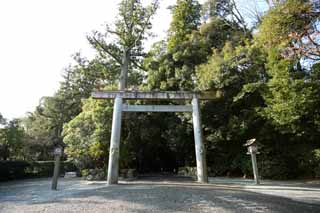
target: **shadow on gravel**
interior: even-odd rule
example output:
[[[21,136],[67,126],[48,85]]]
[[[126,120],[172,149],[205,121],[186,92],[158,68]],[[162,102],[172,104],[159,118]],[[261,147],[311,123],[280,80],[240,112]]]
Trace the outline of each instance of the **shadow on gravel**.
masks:
[[[118,185],[105,186],[105,182],[101,183],[97,182],[93,183],[94,188],[90,188],[90,184],[85,188],[77,190],[75,187],[71,189],[66,185],[59,191],[55,192],[55,196],[46,200],[30,202],[26,205],[61,203],[62,204],[83,205],[87,202],[96,205],[115,205],[118,201],[121,205],[132,204],[137,204],[146,210],[169,212],[179,211],[182,212],[224,211],[239,212],[295,212],[299,213],[304,212],[320,212],[320,205],[295,201],[291,199],[272,195],[267,195],[255,192],[245,191],[240,188],[230,188],[216,184],[199,184],[195,182],[190,178],[171,178],[146,177],[135,181],[122,183]]]

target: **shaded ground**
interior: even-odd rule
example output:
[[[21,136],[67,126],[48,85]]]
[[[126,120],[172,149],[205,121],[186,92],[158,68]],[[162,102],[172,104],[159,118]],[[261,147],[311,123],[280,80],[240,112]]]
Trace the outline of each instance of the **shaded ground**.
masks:
[[[284,182],[263,181],[261,186],[257,186],[253,185],[251,180],[220,178],[210,178],[210,184],[199,184],[195,182],[190,178],[163,177],[159,178],[146,177],[131,182],[121,181],[119,186],[107,186],[105,181],[90,182],[79,179],[60,179],[58,191],[50,191],[51,179],[37,179],[7,182],[0,184],[0,212],[96,212],[300,212],[320,212],[320,186],[318,183]]]

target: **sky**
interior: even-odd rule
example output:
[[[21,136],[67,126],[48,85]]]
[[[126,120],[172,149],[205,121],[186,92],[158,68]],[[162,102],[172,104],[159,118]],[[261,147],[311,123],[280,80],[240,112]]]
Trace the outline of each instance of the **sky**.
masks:
[[[6,118],[10,119],[24,116],[26,112],[33,111],[38,104],[41,97],[53,95],[59,86],[59,82],[63,80],[61,76],[64,68],[73,62],[71,56],[75,53],[80,51],[82,55],[90,57],[94,54],[86,39],[87,34],[96,29],[102,29],[103,23],[112,23],[117,12],[117,5],[121,0],[29,0],[9,0],[0,2],[0,113]],[[157,24],[154,30],[159,37],[163,36],[166,29],[168,28],[170,20],[170,12],[165,8],[174,1],[165,0],[162,3],[157,15],[154,20]]]
[[[10,119],[24,116],[28,112],[32,112],[39,103],[40,98],[44,96],[52,96],[59,86],[59,83],[62,79],[61,75],[64,69],[73,61],[71,56],[78,51],[85,57],[92,57],[94,53],[86,39],[87,34],[96,29],[103,29],[104,23],[112,23],[117,13],[117,6],[121,0],[9,0],[4,0],[0,2],[0,113],[6,118]],[[171,18],[170,11],[166,8],[176,2],[173,0],[161,0],[160,7],[153,21],[153,32],[158,36],[153,41],[163,38],[169,26]],[[249,0],[238,0],[240,6],[248,6],[242,2]]]

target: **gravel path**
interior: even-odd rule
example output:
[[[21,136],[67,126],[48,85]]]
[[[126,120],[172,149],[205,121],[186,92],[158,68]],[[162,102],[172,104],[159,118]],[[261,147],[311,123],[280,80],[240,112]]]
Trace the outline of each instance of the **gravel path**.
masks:
[[[210,184],[199,184],[188,178],[174,178],[146,178],[133,181],[121,181],[119,185],[113,186],[107,186],[105,181],[90,182],[79,179],[60,179],[57,191],[50,191],[51,179],[36,179],[8,182],[0,184],[0,212],[16,213],[25,212],[144,212],[238,212],[313,212],[320,212],[320,184],[307,184],[299,182],[265,182],[260,186],[253,185],[251,181],[247,181],[240,179],[216,178],[210,179]]]

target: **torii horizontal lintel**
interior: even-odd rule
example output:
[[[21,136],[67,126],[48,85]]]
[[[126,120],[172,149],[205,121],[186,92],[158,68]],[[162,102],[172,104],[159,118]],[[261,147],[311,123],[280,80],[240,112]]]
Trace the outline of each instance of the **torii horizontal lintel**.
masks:
[[[131,105],[123,104],[122,107],[122,111],[127,112],[192,112],[192,105]]]
[[[165,100],[190,100],[194,98],[197,98],[203,100],[210,100],[215,99],[220,96],[218,92],[207,91],[205,92],[199,92],[177,91],[109,91],[103,90],[105,91],[96,91],[92,93],[92,97],[96,99],[113,99],[117,97],[120,97],[124,99],[149,99],[156,100],[160,99]]]

